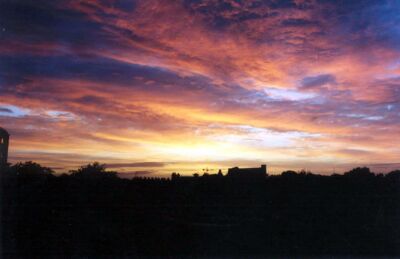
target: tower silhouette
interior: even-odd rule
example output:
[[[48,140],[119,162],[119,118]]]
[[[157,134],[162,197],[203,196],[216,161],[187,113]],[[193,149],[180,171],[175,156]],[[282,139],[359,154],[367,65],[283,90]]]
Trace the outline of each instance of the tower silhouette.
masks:
[[[8,155],[9,137],[9,133],[4,129],[0,127],[0,167],[5,166],[7,165]]]

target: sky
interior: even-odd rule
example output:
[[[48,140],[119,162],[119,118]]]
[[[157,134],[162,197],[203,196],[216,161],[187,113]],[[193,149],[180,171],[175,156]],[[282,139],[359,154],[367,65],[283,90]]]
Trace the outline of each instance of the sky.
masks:
[[[33,160],[62,173],[89,162],[98,161],[126,176],[166,176],[174,171],[186,174],[206,171],[213,172],[235,166],[258,166],[265,163],[273,175],[286,169],[303,170],[326,174],[339,173],[356,166],[369,166],[378,172],[386,172],[400,167],[400,0],[357,1],[335,0],[101,0],[62,0],[56,1],[0,0],[0,125],[11,133],[10,162]]]

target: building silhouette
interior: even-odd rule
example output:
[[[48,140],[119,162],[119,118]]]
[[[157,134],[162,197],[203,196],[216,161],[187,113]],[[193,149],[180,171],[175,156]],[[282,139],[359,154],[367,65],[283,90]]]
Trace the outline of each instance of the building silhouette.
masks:
[[[202,179],[206,180],[227,179],[254,179],[261,180],[266,178],[267,174],[267,166],[264,164],[257,168],[241,168],[237,167],[229,168],[227,173],[224,177],[220,169],[217,174],[213,174],[205,173],[201,176],[197,173],[193,174],[193,176],[182,176],[178,173],[174,172],[171,176],[171,181],[178,181],[183,182],[187,181],[190,182],[196,180]]]
[[[0,167],[5,166],[7,165],[8,157],[9,138],[9,133],[4,129],[0,127]]]
[[[172,173],[171,178],[172,181],[190,181],[198,179],[209,179],[207,180],[216,179],[221,179],[225,178],[236,179],[265,179],[267,176],[267,165],[261,165],[260,167],[250,168],[245,168],[233,167],[228,169],[228,173],[224,176],[221,170],[218,171],[218,174],[211,174],[205,173],[201,176],[197,173],[193,174],[193,176],[182,176],[178,173]]]
[[[262,166],[258,168],[241,168],[237,167],[229,168],[228,170],[227,177],[246,178],[265,178],[267,175],[267,169],[265,163],[264,165],[260,165]]]

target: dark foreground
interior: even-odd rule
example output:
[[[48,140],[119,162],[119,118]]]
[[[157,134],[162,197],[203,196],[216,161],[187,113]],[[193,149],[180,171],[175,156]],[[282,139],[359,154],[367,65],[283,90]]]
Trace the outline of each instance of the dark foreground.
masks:
[[[264,180],[229,179],[222,177],[170,181],[145,179],[123,180],[113,175],[101,177],[34,175],[2,172],[1,230],[3,258],[83,258],[97,258],[101,255],[114,258],[142,256],[248,256],[252,255],[263,256],[285,255],[308,256],[344,255],[355,256],[400,256],[400,172],[396,171],[386,176],[369,174],[364,172],[326,177],[308,174],[298,174],[288,173],[282,176],[271,176]]]

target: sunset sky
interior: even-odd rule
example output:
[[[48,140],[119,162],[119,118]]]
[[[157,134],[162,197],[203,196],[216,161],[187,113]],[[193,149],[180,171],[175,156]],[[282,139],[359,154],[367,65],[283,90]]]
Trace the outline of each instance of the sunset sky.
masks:
[[[33,160],[62,173],[91,161],[99,161],[126,175],[165,176],[174,171],[190,174],[206,168],[216,170],[236,166],[257,166],[266,162],[271,173],[279,173],[285,169],[306,169],[318,173],[338,173],[355,166],[370,166],[378,173],[400,168],[400,0],[357,1],[337,0],[218,0],[89,0],[85,1],[73,0],[0,0],[0,125],[11,133],[10,162]]]

